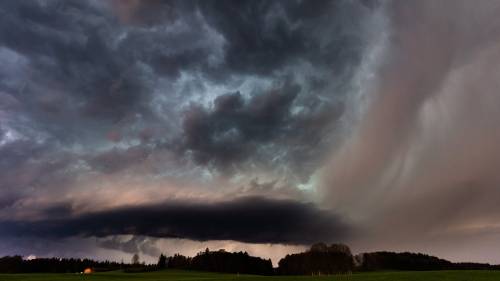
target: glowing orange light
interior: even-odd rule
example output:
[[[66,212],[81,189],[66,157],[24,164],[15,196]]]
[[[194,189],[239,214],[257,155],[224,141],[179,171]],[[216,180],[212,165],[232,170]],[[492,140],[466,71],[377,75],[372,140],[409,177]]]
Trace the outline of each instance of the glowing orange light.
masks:
[[[89,274],[93,273],[93,270],[91,268],[87,268],[82,272],[85,274]]]

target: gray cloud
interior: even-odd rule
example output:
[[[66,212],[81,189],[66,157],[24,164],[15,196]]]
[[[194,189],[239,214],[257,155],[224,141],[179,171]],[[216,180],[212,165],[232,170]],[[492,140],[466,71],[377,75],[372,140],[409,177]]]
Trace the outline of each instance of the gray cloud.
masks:
[[[300,90],[299,85],[284,85],[283,87],[255,97],[246,103],[239,92],[222,95],[215,99],[212,111],[207,111],[202,108],[194,106],[186,112],[184,123],[185,145],[187,149],[193,151],[195,159],[202,164],[212,161],[217,165],[223,166],[243,160],[256,150],[259,143],[271,141],[275,138],[282,138],[290,134],[293,129],[291,125],[292,119],[290,111],[292,103]]]
[[[120,171],[132,165],[139,164],[145,160],[151,152],[146,147],[140,146],[134,146],[123,150],[115,149],[101,153],[93,157],[87,161],[92,167],[95,170],[100,171],[106,173],[112,173]]]
[[[353,69],[360,59],[364,46],[361,22],[353,24],[350,18],[370,13],[370,9],[362,3],[348,1],[307,3],[243,1],[232,4],[212,1],[193,2],[159,1],[140,3],[133,1],[112,1],[104,3],[81,1],[49,1],[43,2],[17,1],[2,4],[3,17],[0,41],[3,46],[18,56],[23,65],[13,83],[2,79],[1,87],[23,106],[9,114],[29,119],[29,125],[54,137],[64,145],[92,150],[108,145],[110,132],[120,134],[122,142],[135,141],[129,136],[136,136],[151,127],[159,128],[168,135],[155,135],[151,141],[168,142],[163,147],[175,147],[185,129],[184,135],[190,144],[182,147],[196,152],[197,159],[218,158],[211,152],[202,150],[217,150],[215,144],[199,149],[190,137],[191,133],[182,114],[197,96],[207,95],[207,85],[228,86],[248,97],[247,118],[225,121],[217,117],[222,122],[232,122],[236,128],[248,128],[244,133],[249,139],[240,145],[243,154],[252,155],[256,145],[278,145],[284,147],[282,154],[287,154],[287,143],[269,135],[278,136],[291,121],[296,125],[293,129],[316,133],[309,145],[304,137],[299,144],[291,143],[289,160],[297,163],[303,161],[317,161],[311,150],[325,135],[324,129],[338,114],[331,116],[327,112],[341,111],[342,100],[325,91],[338,91],[334,95],[341,96],[343,90],[330,81],[332,77],[340,77]],[[273,109],[258,106],[272,106],[278,96],[272,86],[254,85],[244,91],[237,86],[247,79],[264,79],[281,82],[285,75],[295,87],[282,90],[295,92],[285,97],[298,96],[279,105],[280,112],[270,114],[282,119],[293,109],[301,113],[286,117],[296,121],[264,120],[263,111]],[[185,74],[195,76],[198,88],[176,85]],[[316,66],[316,73],[297,73],[303,63]],[[228,91],[216,93],[208,99],[213,101]],[[11,33],[7,26],[16,26],[19,32]],[[129,134],[121,135],[119,130],[128,127]],[[261,128],[258,132],[250,132],[249,121],[254,129]],[[198,104],[191,108],[203,108],[207,104]],[[234,11],[238,11],[241,16],[233,17]],[[315,130],[305,128],[313,123]],[[335,31],[335,37],[326,35]],[[292,80],[301,80],[300,85]]]
[[[343,68],[356,62],[360,58],[362,45],[360,35],[350,31],[360,31],[361,27],[353,23],[349,18],[361,16],[366,12],[361,2],[337,1],[317,1],[310,3],[306,1],[297,2],[281,1],[270,2],[262,1],[239,1],[235,3],[230,1],[200,1],[200,8],[209,22],[215,26],[227,40],[225,57],[227,66],[231,71],[244,72],[267,75],[298,60],[309,60],[318,67],[330,67],[340,72]],[[328,32],[333,30],[340,31],[331,38]],[[296,24],[296,28],[289,27]],[[236,12],[239,16],[233,17]]]
[[[114,236],[109,238],[104,238],[98,241],[97,245],[102,248],[118,250],[122,251],[129,254],[142,253],[155,257],[159,256],[161,254],[161,250],[155,245],[155,239],[151,238],[138,236],[134,236],[129,239],[123,239],[122,237],[118,237]]]

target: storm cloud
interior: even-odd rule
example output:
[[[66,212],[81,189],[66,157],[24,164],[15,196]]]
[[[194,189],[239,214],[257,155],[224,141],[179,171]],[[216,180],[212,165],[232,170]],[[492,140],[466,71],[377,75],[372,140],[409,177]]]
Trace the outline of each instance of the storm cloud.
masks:
[[[167,150],[176,152],[179,164],[192,160],[216,173],[231,167],[234,173],[259,163],[269,162],[265,170],[288,162],[291,170],[279,172],[281,178],[297,175],[297,181],[305,181],[322,158],[316,147],[326,147],[332,142],[330,135],[343,109],[350,76],[360,62],[367,40],[365,34],[373,7],[362,2],[341,1],[291,2],[240,1],[236,2],[202,1],[104,1],[15,1],[1,4],[2,18],[0,24],[0,58],[4,65],[0,84],[2,101],[10,105],[2,108],[2,130],[12,135],[9,142],[24,141],[51,144],[52,149],[74,155],[75,165],[83,169],[88,165],[102,172],[109,172],[115,168],[103,168],[111,162],[141,162],[146,159],[141,155],[128,161],[121,161],[120,150],[129,151],[130,146],[147,151]],[[221,104],[231,93],[238,93],[242,108],[223,109],[238,104]],[[366,17],[366,20],[353,22],[352,17]]]
[[[244,101],[242,95],[238,92],[221,95],[215,99],[213,108],[210,112],[198,107],[192,107],[186,113],[183,124],[185,136],[185,142],[186,148],[194,152],[194,156],[197,161],[205,164],[210,161],[214,161],[218,165],[224,166],[230,163],[241,161],[255,151],[259,143],[278,138],[285,138],[293,132],[292,119],[290,108],[300,89],[299,85],[285,85],[265,95],[260,95],[247,102]]]
[[[91,237],[102,237],[128,234],[133,235],[169,238],[185,238],[202,241],[213,240],[232,240],[253,243],[268,243],[309,244],[318,241],[336,241],[345,237],[349,230],[347,225],[331,212],[319,209],[310,204],[300,203],[287,200],[272,200],[256,197],[239,199],[232,201],[207,204],[201,203],[169,202],[157,205],[127,207],[63,218],[55,218],[31,222],[25,221],[0,221],[0,236],[56,238],[63,238],[76,236]],[[102,243],[108,244],[114,240]]]

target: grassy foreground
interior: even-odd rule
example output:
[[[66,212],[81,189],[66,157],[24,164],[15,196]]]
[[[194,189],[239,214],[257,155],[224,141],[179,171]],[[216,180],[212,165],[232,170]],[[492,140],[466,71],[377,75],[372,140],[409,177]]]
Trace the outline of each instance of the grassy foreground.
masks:
[[[78,280],[115,281],[115,280],[128,281],[138,280],[145,281],[159,281],[163,280],[167,281],[224,280],[255,281],[288,281],[299,280],[308,281],[319,280],[326,281],[330,280],[334,281],[339,280],[366,281],[439,281],[479,281],[500,280],[500,271],[439,271],[417,272],[386,272],[356,273],[349,276],[322,276],[318,277],[300,276],[278,276],[268,277],[245,275],[224,274],[170,270],[169,270],[164,271],[147,273],[125,273],[119,272],[97,273],[89,275],[69,274],[0,274],[0,281],[74,281]]]

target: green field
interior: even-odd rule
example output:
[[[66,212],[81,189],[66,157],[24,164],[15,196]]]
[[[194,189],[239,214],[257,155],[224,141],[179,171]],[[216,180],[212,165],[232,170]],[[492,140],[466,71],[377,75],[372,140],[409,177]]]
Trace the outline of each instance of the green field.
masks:
[[[436,280],[445,281],[473,281],[500,280],[500,271],[439,271],[417,272],[385,272],[363,273],[356,273],[349,276],[322,276],[318,277],[298,276],[280,276],[270,277],[243,275],[209,273],[167,270],[165,271],[146,273],[125,273],[119,272],[97,273],[89,275],[71,274],[0,274],[0,281],[62,281],[85,280],[107,280],[112,281],[116,280],[127,281],[139,280],[144,281],[159,281],[163,280],[167,281],[200,280],[229,280],[252,281],[286,281],[301,280],[305,281],[312,280],[341,280],[364,281],[395,281],[399,280],[410,281],[432,281]]]

